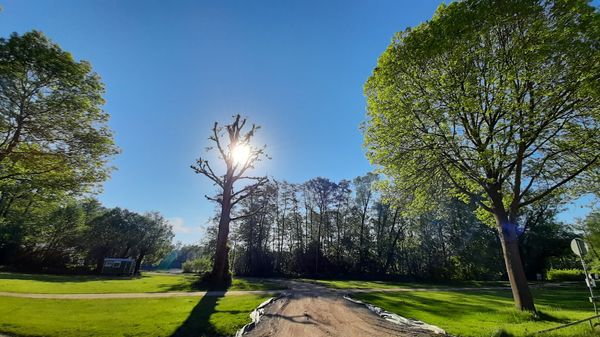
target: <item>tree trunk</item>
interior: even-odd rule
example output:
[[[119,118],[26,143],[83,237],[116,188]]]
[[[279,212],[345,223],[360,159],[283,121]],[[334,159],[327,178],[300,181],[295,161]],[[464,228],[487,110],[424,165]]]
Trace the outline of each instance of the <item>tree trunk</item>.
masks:
[[[526,278],[519,250],[518,242],[518,238],[516,230],[516,223],[509,221],[508,216],[503,212],[498,212],[495,215],[506,268],[516,308],[522,310],[535,311],[534,301]]]
[[[403,228],[404,227],[400,226],[399,227],[388,249],[386,261],[382,270],[382,275],[385,275],[387,272],[394,256],[396,250],[396,246],[401,234],[402,234]],[[393,218],[392,227],[390,233],[391,236],[393,232],[397,221],[399,211],[397,207]]]
[[[141,264],[145,256],[145,252],[141,252],[136,260],[136,262],[134,271],[134,275],[136,275],[140,273],[140,270]]]
[[[96,262],[96,266],[95,271],[98,275],[99,274],[102,272],[104,260],[104,257],[100,257]]]
[[[217,285],[228,285],[231,281],[231,275],[229,271],[228,246],[227,248],[230,221],[231,201],[231,183],[226,183],[223,193],[222,206],[218,230],[215,256],[212,271],[210,275],[211,282]]]
[[[370,200],[371,195],[369,191],[361,216],[360,234],[359,247],[359,265],[360,263],[359,270],[361,271],[363,270],[365,266],[364,235],[364,230],[368,208],[368,207]]]
[[[315,274],[318,274],[318,266],[320,250],[321,242],[321,229],[323,218],[323,211],[321,208],[321,212],[319,220],[317,235],[317,240],[315,258]]]

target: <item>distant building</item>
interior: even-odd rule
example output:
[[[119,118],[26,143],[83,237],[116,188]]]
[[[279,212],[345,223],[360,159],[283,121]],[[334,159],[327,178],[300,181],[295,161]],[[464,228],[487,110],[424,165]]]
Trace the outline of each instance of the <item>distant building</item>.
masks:
[[[101,274],[110,275],[118,275],[129,276],[133,275],[134,270],[135,266],[135,260],[128,258],[106,258],[105,257]]]

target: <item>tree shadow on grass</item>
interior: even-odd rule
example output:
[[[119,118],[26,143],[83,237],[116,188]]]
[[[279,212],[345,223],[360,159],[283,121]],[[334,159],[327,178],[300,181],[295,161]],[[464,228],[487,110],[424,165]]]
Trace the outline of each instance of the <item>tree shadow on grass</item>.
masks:
[[[570,319],[563,318],[556,314],[541,310],[536,315],[532,313],[519,311],[514,308],[509,291],[479,291],[462,294],[454,291],[455,296],[439,298],[421,292],[403,293],[396,296],[377,293],[363,295],[361,299],[371,303],[376,302],[386,308],[396,308],[391,310],[401,313],[409,308],[408,312],[425,312],[444,320],[460,320],[478,313],[496,316],[500,320],[515,324],[531,321],[562,323],[567,323]],[[406,317],[413,318],[409,313]],[[465,296],[460,299],[460,295]]]
[[[175,292],[198,291],[202,291],[209,290],[208,287],[202,286],[200,283],[200,277],[197,275],[187,275],[179,282],[174,284],[170,283],[171,284],[165,284],[161,285],[161,291],[171,292],[175,291]]]
[[[216,327],[210,319],[212,315],[216,313],[239,314],[246,311],[234,310],[217,310],[217,306],[224,297],[224,292],[216,292],[212,295],[202,297],[192,310],[186,319],[169,337],[178,337],[225,336],[225,334]]]
[[[203,296],[190,313],[186,319],[171,335],[171,337],[188,337],[211,336],[216,336],[220,335],[216,331],[215,327],[210,323],[210,317],[217,311],[216,307],[222,296]]]

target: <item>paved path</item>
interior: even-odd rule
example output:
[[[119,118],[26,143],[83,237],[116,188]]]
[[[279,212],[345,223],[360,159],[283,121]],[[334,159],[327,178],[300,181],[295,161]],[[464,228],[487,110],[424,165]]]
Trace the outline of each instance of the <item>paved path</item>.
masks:
[[[412,337],[425,337],[436,336],[433,332],[406,325],[398,325],[384,319],[370,311],[365,306],[354,303],[343,298],[340,294],[349,292],[366,291],[365,289],[357,290],[334,290],[316,284],[293,281],[285,281],[290,288],[283,296],[264,308],[264,312],[255,328],[243,336],[252,337],[307,336],[316,337],[351,337],[366,336],[389,337],[393,336]]]

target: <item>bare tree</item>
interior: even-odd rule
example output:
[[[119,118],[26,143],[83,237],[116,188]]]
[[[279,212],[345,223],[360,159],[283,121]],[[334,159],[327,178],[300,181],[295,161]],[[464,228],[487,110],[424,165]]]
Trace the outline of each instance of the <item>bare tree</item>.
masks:
[[[269,158],[264,150],[266,146],[256,147],[252,145],[251,141],[259,127],[253,124],[248,131],[244,131],[246,119],[242,119],[240,115],[236,115],[232,124],[221,127],[215,122],[209,140],[213,142],[213,146],[207,147],[208,152],[216,147],[220,159],[224,160],[226,167],[226,172],[219,176],[210,165],[208,161],[202,158],[197,159],[196,164],[191,166],[194,171],[209,178],[220,191],[216,196],[206,196],[206,198],[221,205],[221,210],[217,238],[216,250],[212,270],[207,280],[214,284],[227,284],[231,282],[231,276],[228,263],[228,239],[230,227],[230,222],[249,216],[255,213],[244,214],[236,217],[231,217],[231,212],[235,205],[259,191],[260,187],[268,182],[268,178],[264,176],[248,176],[248,171],[254,168],[255,164],[264,158]],[[235,192],[234,184],[239,181],[250,181],[251,183]]]

